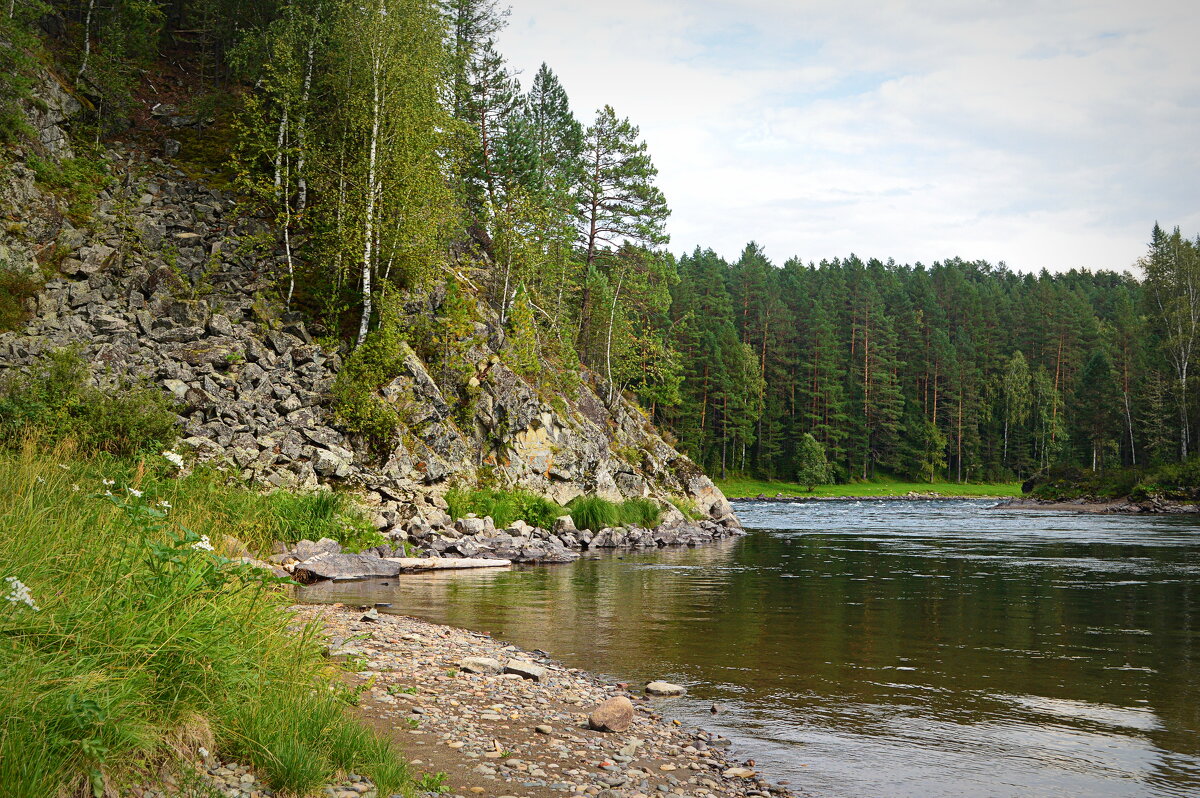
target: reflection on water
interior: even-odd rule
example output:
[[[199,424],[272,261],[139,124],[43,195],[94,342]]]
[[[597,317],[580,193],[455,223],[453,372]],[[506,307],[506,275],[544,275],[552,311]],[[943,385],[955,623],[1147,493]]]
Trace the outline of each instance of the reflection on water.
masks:
[[[827,796],[1200,796],[1200,596],[1200,526],[1194,517],[1123,517],[987,510],[987,502],[856,502],[741,505],[740,516],[755,532],[746,538],[697,549],[613,554],[564,566],[496,572],[441,573],[392,581],[391,585],[347,584],[306,590],[309,600],[391,601],[398,612],[492,633],[527,648],[539,648],[568,663],[632,681],[664,678],[690,686],[691,695],[670,705],[671,715],[730,734],[775,777]],[[707,710],[714,700],[729,711],[714,718]]]

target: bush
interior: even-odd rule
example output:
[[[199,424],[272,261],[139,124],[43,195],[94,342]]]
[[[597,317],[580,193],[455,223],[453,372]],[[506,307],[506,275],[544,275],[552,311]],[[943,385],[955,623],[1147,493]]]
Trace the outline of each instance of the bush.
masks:
[[[160,765],[202,744],[243,759],[268,775],[274,790],[310,791],[347,763],[393,788],[404,767],[392,746],[368,733],[352,731],[354,722],[337,692],[311,627],[298,634],[289,630],[288,598],[271,574],[220,557],[218,535],[231,529],[225,521],[212,518],[204,502],[188,505],[188,499],[204,495],[182,480],[163,479],[152,464],[133,466],[102,457],[85,461],[68,461],[62,447],[46,456],[30,446],[0,454],[0,583],[9,600],[0,602],[0,771],[6,795],[124,794],[132,784],[155,778]],[[190,518],[206,523],[211,538],[186,526]],[[177,496],[174,508],[159,504],[163,495]]]
[[[41,186],[67,202],[67,217],[77,223],[86,222],[91,214],[99,194],[111,181],[100,158],[93,160],[81,157],[56,160],[40,158],[36,155],[29,155],[26,161]]]
[[[25,303],[30,298],[36,296],[42,286],[42,280],[28,274],[16,271],[6,264],[0,263],[0,332],[14,331],[26,322],[29,316]]]
[[[402,419],[394,406],[378,395],[379,389],[398,376],[402,357],[402,341],[390,322],[369,335],[363,344],[350,354],[336,376],[331,391],[332,407],[336,421],[346,432],[361,436],[376,455],[382,458],[394,445]]]
[[[552,528],[555,519],[568,513],[565,507],[529,491],[488,488],[472,490],[451,489],[447,494],[446,498],[450,514],[455,519],[471,514],[478,516],[491,516],[497,527],[502,528],[507,527],[517,520],[523,520],[530,525],[546,529]]]
[[[71,438],[83,451],[104,452],[120,457],[155,454],[171,446],[176,439],[178,419],[173,401],[162,391],[147,386],[126,384],[115,390],[103,390],[87,385],[88,369],[75,350],[61,350],[51,353],[26,373],[10,372],[0,384],[0,445],[12,447],[31,435],[45,443],[52,444]]]

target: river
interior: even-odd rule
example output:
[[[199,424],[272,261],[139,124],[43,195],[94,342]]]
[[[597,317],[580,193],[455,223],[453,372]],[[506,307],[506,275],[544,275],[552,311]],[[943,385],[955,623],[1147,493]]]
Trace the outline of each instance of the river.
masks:
[[[526,648],[538,648],[571,665],[634,682],[662,678],[689,686],[689,696],[663,704],[668,715],[727,734],[770,776],[821,797],[1200,796],[1200,518],[1179,516],[1115,516],[990,509],[992,501],[863,501],[778,504],[740,503],[736,509],[750,533],[746,538],[701,548],[605,554],[570,565],[402,578],[388,584],[346,583],[307,594],[312,600],[390,601],[394,611],[493,634]]]

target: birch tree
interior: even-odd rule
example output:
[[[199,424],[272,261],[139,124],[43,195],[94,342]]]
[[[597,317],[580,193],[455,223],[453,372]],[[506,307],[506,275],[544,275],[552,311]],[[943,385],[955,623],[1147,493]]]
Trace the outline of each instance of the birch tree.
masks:
[[[1156,224],[1153,231],[1149,255],[1142,262],[1149,297],[1163,336],[1163,346],[1175,374],[1179,432],[1179,455],[1181,461],[1186,460],[1191,450],[1191,439],[1189,418],[1190,400],[1189,384],[1191,363],[1200,334],[1200,238],[1195,243],[1183,238],[1177,226],[1169,236]]]

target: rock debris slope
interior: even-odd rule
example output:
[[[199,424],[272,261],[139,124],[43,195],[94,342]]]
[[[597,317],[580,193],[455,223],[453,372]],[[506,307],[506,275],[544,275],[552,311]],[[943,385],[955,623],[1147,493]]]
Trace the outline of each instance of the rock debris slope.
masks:
[[[459,426],[440,387],[417,355],[405,347],[402,373],[380,393],[405,411],[401,441],[381,459],[335,428],[325,400],[342,361],[339,353],[320,347],[297,315],[272,316],[265,303],[279,255],[253,256],[242,242],[271,236],[263,222],[237,214],[233,196],[190,179],[169,164],[116,146],[106,154],[114,184],[103,190],[87,225],[71,224],[60,201],[39,188],[33,172],[19,158],[0,172],[0,213],[21,223],[8,225],[0,235],[0,256],[13,268],[54,273],[35,300],[34,315],[22,331],[0,335],[0,370],[31,365],[47,351],[78,345],[101,383],[140,378],[161,386],[179,401],[183,441],[199,460],[220,460],[243,477],[267,486],[308,489],[339,483],[358,490],[379,528],[443,554],[467,556],[513,547],[514,534],[480,547],[475,541],[499,537],[494,529],[454,526],[446,515],[442,494],[457,479],[469,483],[484,460],[480,452],[502,450],[491,464],[501,482],[524,487],[563,502],[586,492],[609,498],[650,497],[667,504],[691,505],[709,519],[696,526],[669,508],[666,532],[606,530],[594,536],[563,528],[568,547],[692,543],[733,533],[738,525],[729,502],[702,472],[661,438],[640,411],[621,400],[609,406],[586,383],[574,400],[544,401],[536,387],[507,368],[487,343],[469,353],[479,384],[479,400],[471,424]],[[58,140],[51,123],[42,138]],[[436,297],[416,297],[430,308]]]

